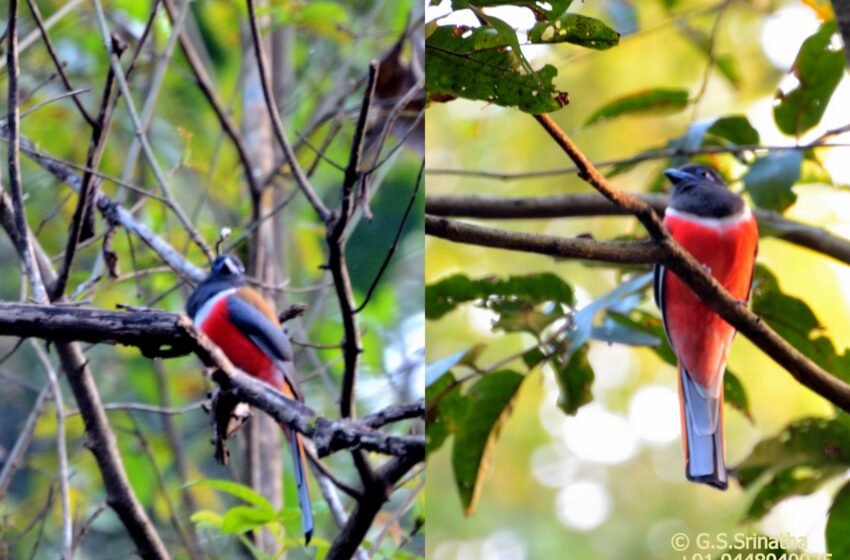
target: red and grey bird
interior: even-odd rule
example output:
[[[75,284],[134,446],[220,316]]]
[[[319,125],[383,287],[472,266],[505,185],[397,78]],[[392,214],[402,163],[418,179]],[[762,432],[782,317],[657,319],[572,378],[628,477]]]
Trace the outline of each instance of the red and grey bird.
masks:
[[[683,431],[683,443],[687,479],[723,489],[727,488],[723,424],[723,379],[730,346],[736,331],[713,311],[672,272],[659,265],[655,270],[654,292],[671,346],[678,360]],[[731,296],[744,303],[749,299],[758,240],[757,225],[751,211],[739,195],[729,190],[720,175],[713,169],[701,165],[689,164],[677,169],[669,169],[664,172],[674,185],[663,222],[674,238],[724,286]]]
[[[244,267],[239,259],[233,256],[223,255],[215,259],[210,273],[197,287],[188,300],[186,310],[195,326],[220,347],[235,366],[279,390],[290,399],[303,400],[297,386],[298,379],[290,343],[269,303],[256,291],[245,285]],[[313,530],[313,518],[307,479],[302,436],[281,424],[288,441],[292,456],[305,542],[309,543]]]

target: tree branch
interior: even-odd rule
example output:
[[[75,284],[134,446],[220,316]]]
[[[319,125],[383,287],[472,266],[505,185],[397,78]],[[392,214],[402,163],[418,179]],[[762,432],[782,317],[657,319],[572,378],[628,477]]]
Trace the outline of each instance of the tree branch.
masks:
[[[632,214],[596,193],[581,193],[564,195],[512,198],[481,195],[439,196],[426,196],[426,213],[434,216],[485,219],[528,219],[631,215]],[[772,211],[756,209],[753,212],[759,224],[759,228],[763,236],[767,233],[775,237],[831,257],[850,265],[850,240],[836,236],[826,229],[797,222]],[[651,206],[658,215],[663,214],[668,202],[667,194],[641,193],[633,196]]]
[[[416,454],[424,443],[421,437],[387,435],[373,429],[378,426],[418,414],[421,405],[395,407],[358,420],[332,420],[320,417],[314,410],[299,402],[288,399],[270,386],[236,369],[212,343],[195,333],[190,320],[182,315],[158,311],[116,312],[57,305],[40,305],[0,302],[0,336],[32,337],[61,342],[76,341],[94,343],[120,344],[137,347],[148,356],[158,355],[175,356],[196,353],[206,362],[216,364],[224,372],[214,377],[223,390],[232,392],[238,399],[254,406],[312,439],[320,456],[346,449],[360,449],[393,455]]]
[[[569,258],[626,264],[660,263],[666,254],[662,248],[652,241],[619,242],[613,241],[599,241],[581,238],[568,238],[520,232],[511,232],[459,222],[425,214],[425,228],[426,234],[456,242],[510,250],[534,253],[563,258]]]

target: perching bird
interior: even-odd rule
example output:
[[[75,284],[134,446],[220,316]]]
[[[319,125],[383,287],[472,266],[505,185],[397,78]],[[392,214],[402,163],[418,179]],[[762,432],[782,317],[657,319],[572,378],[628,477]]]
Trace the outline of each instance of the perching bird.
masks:
[[[723,379],[729,350],[736,331],[707,306],[672,272],[659,265],[655,269],[654,293],[669,341],[678,361],[686,475],[688,479],[723,489],[727,488],[723,426]],[[701,165],[688,164],[678,169],[669,169],[664,172],[674,185],[663,222],[673,237],[725,287],[732,297],[744,303],[749,299],[758,240],[757,222],[742,198],[730,190],[716,171]]]
[[[272,308],[258,292],[245,285],[244,268],[239,258],[223,254],[214,260],[210,274],[197,287],[188,300],[186,310],[195,326],[220,347],[234,365],[249,374],[273,386],[291,399],[302,400],[297,387],[297,372],[294,365],[292,348]],[[313,529],[312,510],[306,476],[306,465],[301,435],[281,425],[288,441],[292,456],[305,542],[309,544]]]

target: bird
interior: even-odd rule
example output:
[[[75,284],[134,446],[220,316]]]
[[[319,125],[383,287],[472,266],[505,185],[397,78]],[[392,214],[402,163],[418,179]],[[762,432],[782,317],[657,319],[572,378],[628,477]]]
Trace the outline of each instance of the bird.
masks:
[[[730,347],[736,331],[709,307],[674,273],[661,264],[654,267],[654,298],[660,310],[667,337],[678,361],[679,390],[683,431],[683,447],[686,479],[724,490],[729,486],[725,459],[723,416],[723,380]],[[695,164],[687,164],[679,168],[665,169],[664,174],[672,182],[672,193],[662,221],[670,234],[681,245],[737,300],[746,305],[750,296],[758,242],[758,228],[752,212],[741,196],[729,189],[721,176],[711,167]]]
[[[236,367],[279,390],[288,398],[301,401],[303,398],[298,388],[298,374],[293,360],[294,356],[291,345],[271,305],[255,290],[245,285],[245,269],[238,257],[231,255],[220,255],[213,261],[209,275],[199,283],[187,301],[186,312],[193,321],[194,326],[218,345]],[[309,544],[313,531],[313,517],[306,471],[304,448],[300,434],[281,424],[291,452],[301,514],[305,545]]]

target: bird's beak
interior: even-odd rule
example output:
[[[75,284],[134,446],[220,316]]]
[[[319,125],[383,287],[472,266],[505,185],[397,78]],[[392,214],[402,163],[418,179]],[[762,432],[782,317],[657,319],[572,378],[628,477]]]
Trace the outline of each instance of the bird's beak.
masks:
[[[668,168],[663,172],[666,177],[674,184],[688,180],[694,179],[692,175],[675,168]]]

